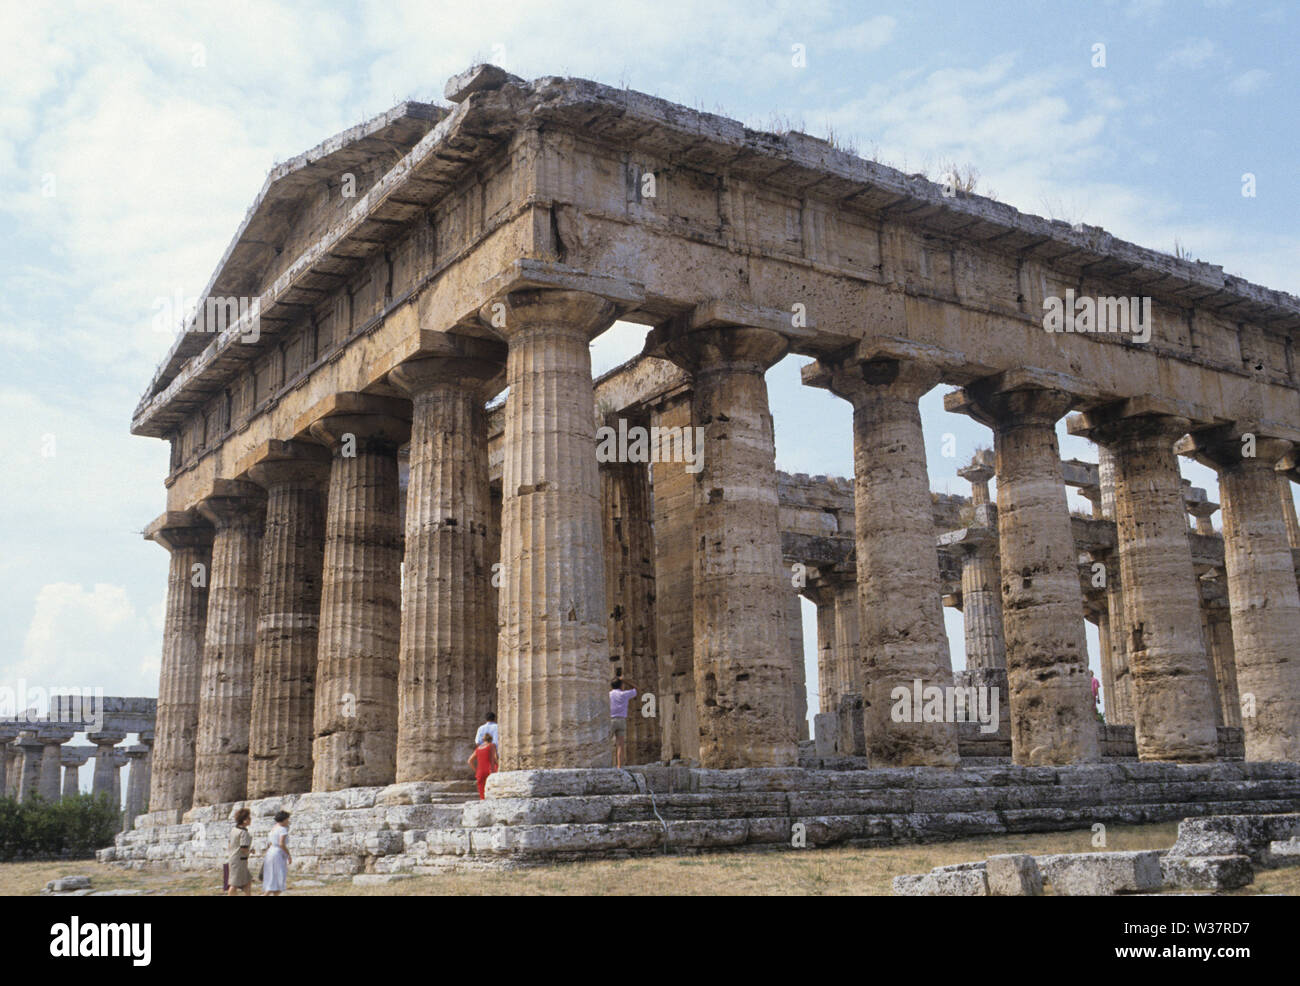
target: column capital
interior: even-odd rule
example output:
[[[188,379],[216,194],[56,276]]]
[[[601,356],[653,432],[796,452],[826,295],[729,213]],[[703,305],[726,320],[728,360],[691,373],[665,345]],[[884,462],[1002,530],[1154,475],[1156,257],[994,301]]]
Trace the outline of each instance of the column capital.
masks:
[[[941,381],[943,374],[941,369],[927,362],[886,357],[863,360],[851,357],[837,362],[815,362],[804,367],[801,372],[804,384],[826,389],[857,407],[882,389],[887,389],[906,400],[916,401]]]
[[[725,368],[763,373],[789,352],[789,338],[769,327],[745,325],[722,324],[711,321],[697,326],[688,319],[680,319],[655,328],[648,334],[642,354],[669,360],[692,374]]]
[[[491,383],[503,378],[507,356],[507,346],[499,341],[451,333],[422,333],[421,350],[389,372],[387,381],[412,399],[439,384],[452,384],[478,391],[485,400]]]
[[[601,295],[566,288],[522,287],[500,293],[480,308],[479,317],[489,327],[507,341],[524,332],[547,331],[581,335],[589,341],[613,323],[618,309],[615,303]]]
[[[62,766],[76,768],[85,764],[95,753],[95,748],[87,746],[64,746],[60,755],[60,762]]]
[[[1113,445],[1124,441],[1147,440],[1173,442],[1193,428],[1214,421],[1214,415],[1210,410],[1200,405],[1153,395],[1146,395],[1104,404],[1070,416],[1066,421],[1069,434],[1087,438],[1101,445]]]
[[[327,447],[336,455],[349,449],[349,438],[355,443],[351,448],[353,453],[372,452],[392,454],[410,439],[411,404],[403,399],[353,392],[341,392],[328,396],[299,418],[294,430],[300,435],[307,435]]]
[[[105,730],[93,733],[87,733],[87,739],[98,747],[114,747],[127,737],[125,732]]]
[[[944,396],[944,406],[946,411],[965,414],[990,427],[1009,421],[1055,425],[1056,421],[1071,408],[1093,397],[1093,388],[1081,379],[1066,374],[1032,368],[1017,368],[975,381]]]
[[[259,485],[250,482],[237,480],[217,479],[214,483],[211,493],[198,504],[197,510],[219,531],[242,525],[261,525],[265,508],[265,492]]]
[[[71,741],[74,735],[73,731],[50,729],[42,729],[37,731],[37,737],[44,745],[62,745]]]
[[[1190,432],[1175,444],[1175,452],[1188,457],[1218,472],[1238,466],[1265,465],[1272,471],[1294,449],[1300,433],[1280,426],[1266,428],[1253,422],[1237,422],[1232,424]],[[1253,456],[1247,454],[1247,450],[1254,451]]]
[[[160,545],[172,553],[185,548],[206,548],[211,546],[215,532],[209,521],[196,511],[167,511],[144,528],[143,537]]]
[[[329,450],[315,443],[298,440],[271,440],[258,446],[239,461],[235,468],[239,475],[267,490],[274,486],[292,483],[321,487],[328,481],[331,456]]]

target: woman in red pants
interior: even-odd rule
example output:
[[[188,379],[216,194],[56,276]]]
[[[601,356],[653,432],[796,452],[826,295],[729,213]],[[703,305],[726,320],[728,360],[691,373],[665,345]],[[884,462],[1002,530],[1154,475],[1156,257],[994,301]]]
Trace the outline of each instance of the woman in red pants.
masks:
[[[487,778],[498,770],[497,748],[490,734],[485,734],[481,743],[476,747],[468,761],[470,765],[475,767],[478,791],[481,800],[485,799],[485,786]]]

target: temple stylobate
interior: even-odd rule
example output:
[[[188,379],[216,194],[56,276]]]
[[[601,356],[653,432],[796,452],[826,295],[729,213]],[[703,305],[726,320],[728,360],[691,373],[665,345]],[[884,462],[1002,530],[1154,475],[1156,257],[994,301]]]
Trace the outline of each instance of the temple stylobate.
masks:
[[[406,102],[273,170],[135,413],[131,431],[171,442],[166,510],[145,532],[171,555],[149,808],[153,812],[412,781],[461,786],[477,723],[498,712],[503,771],[611,766],[608,682],[619,670],[647,695],[629,719],[629,760],[733,768],[796,766],[808,748],[799,595],[818,604],[820,713],[839,744],[878,766],[955,768],[974,750],[959,722],[895,715],[894,691],[994,683],[1007,704],[1004,754],[1020,766],[1096,763],[1127,743],[1138,758],[1191,763],[1224,757],[1224,736],[1239,728],[1246,761],[1300,761],[1300,615],[1292,486],[1300,437],[1299,300],[1197,264],[905,175],[801,133],[769,134],[633,92],[573,79],[522,80],[482,65],[447,83],[450,108]],[[790,352],[811,358],[802,378],[851,405],[854,477],[814,490],[777,473],[765,371]],[[930,488],[918,400],[946,383],[946,407],[988,425],[992,452],[971,461],[968,513],[943,520]],[[1149,299],[1147,332],[1047,331],[1043,311],[1068,298]],[[618,320],[646,326],[642,359],[593,382],[589,343]],[[1218,472],[1222,533],[1202,524],[1178,472],[1182,454]],[[656,454],[598,456],[597,428],[644,429]],[[1069,414],[1069,429],[1098,443],[1101,469],[1061,462],[1056,425]],[[1084,621],[1102,626],[1106,724],[1095,716]],[[967,623],[967,670],[954,672],[943,624],[943,603],[961,604]],[[1097,491],[1094,518],[1071,516],[1066,484]]]

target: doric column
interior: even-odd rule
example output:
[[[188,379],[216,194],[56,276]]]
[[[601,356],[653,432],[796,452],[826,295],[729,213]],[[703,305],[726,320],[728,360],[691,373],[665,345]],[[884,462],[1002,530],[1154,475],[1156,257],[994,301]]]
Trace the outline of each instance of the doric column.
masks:
[[[85,764],[93,752],[93,747],[79,746],[62,746],[60,760],[63,770],[62,799],[77,797],[80,793],[79,771],[81,766]]]
[[[104,730],[99,732],[87,734],[87,739],[95,745],[95,760],[92,787],[92,793],[97,796],[101,794],[111,797],[115,775],[115,760],[114,747],[125,738],[125,733]]]
[[[13,744],[19,732],[15,723],[0,723],[0,797],[14,797],[11,781],[15,771],[15,763],[18,757],[18,750]]]
[[[1201,501],[1187,504],[1187,511],[1195,518],[1197,535],[1213,536],[1215,533],[1211,519],[1212,514],[1219,509],[1219,504],[1207,501]]]
[[[792,686],[794,697],[794,710],[797,726],[797,740],[809,740],[807,709],[807,687],[805,666],[801,600],[800,593],[791,587],[787,599],[787,627],[790,637],[791,655],[794,671]],[[781,571],[782,580],[788,581],[789,568],[784,566]]]
[[[860,640],[867,756],[875,766],[950,765],[958,763],[957,726],[952,722],[915,722],[910,712],[915,687],[949,689],[953,683],[950,654],[942,614],[942,593],[924,441],[918,399],[940,381],[939,370],[916,361],[884,358],[863,362],[851,361],[835,367],[820,382],[854,405],[855,521]],[[909,715],[896,715],[895,689],[907,690]],[[807,372],[804,382],[816,382]]]
[[[146,759],[149,752],[146,746],[137,744],[126,748],[123,752],[129,762],[127,786],[127,795],[123,823],[123,831],[130,831],[136,816],[142,813],[147,802],[147,789],[144,784],[147,777]]]
[[[39,738],[35,730],[20,732],[15,744],[19,754],[16,790],[15,797],[20,802],[27,802],[39,796],[41,775],[44,753],[44,744]]]
[[[1217,758],[1217,734],[1214,716],[1214,685],[1202,635],[1199,588],[1192,562],[1182,482],[1172,444],[1189,429],[1190,421],[1146,398],[1109,406],[1071,419],[1070,430],[1112,450],[1118,551],[1124,610],[1120,631],[1127,641],[1137,747],[1140,759],[1198,762]]]
[[[996,529],[982,528],[969,528],[962,542],[962,591],[964,631],[967,668],[1006,668],[1006,658],[1001,595],[1001,570]]]
[[[849,566],[845,571],[836,572],[833,583],[834,591],[834,643],[836,682],[836,693],[840,696],[850,693],[862,694],[864,685],[861,658],[858,589],[855,568]]]
[[[694,477],[681,461],[660,458],[651,465],[653,492],[658,692],[662,760],[699,761],[699,743],[695,698],[693,592],[694,538]],[[689,392],[667,396],[650,410],[650,424],[657,434],[669,433],[694,441]]]
[[[397,684],[399,658],[401,533],[399,527],[399,487],[397,450],[409,438],[408,403],[400,399],[338,393],[308,413],[311,435],[332,451],[328,494],[313,725],[313,791],[392,784],[396,776]]]
[[[487,546],[490,506],[485,405],[493,381],[500,383],[506,348],[496,341],[446,336],[445,353],[407,361],[389,373],[389,381],[411,397],[413,404],[409,480],[406,497],[404,575],[398,694],[397,782],[464,778],[476,727],[494,704],[496,657],[488,622],[492,563]]]
[[[1294,549],[1300,549],[1300,520],[1298,520],[1292,490],[1292,483],[1287,471],[1278,469],[1276,473],[1279,501],[1290,547]]]
[[[263,528],[265,519],[265,495],[259,487],[247,482],[218,480],[212,493],[197,508],[215,526],[195,756],[195,783],[193,803],[198,806],[242,801],[247,792],[248,742],[250,721]]]
[[[710,768],[793,765],[798,759],[792,685],[793,675],[780,570],[781,554],[773,429],[764,374],[788,349],[785,337],[769,329],[710,323],[691,329],[681,326],[651,334],[658,351],[693,374],[692,421],[703,433],[699,472],[695,473],[694,524],[694,662],[701,765]]]
[[[1004,633],[1010,699],[1013,760],[1019,764],[1064,764],[1099,760],[1099,740],[1092,696],[1077,558],[1055,430],[1056,422],[1073,403],[1069,394],[1045,384],[1032,372],[1010,372],[945,396],[945,408],[971,414],[994,430]]]
[[[1222,517],[1224,554],[1238,689],[1240,693],[1247,761],[1300,760],[1300,661],[1296,660],[1296,642],[1300,640],[1300,601],[1290,543],[1278,493],[1274,463],[1291,449],[1291,442],[1267,437],[1250,430],[1219,429],[1195,434],[1180,442],[1178,450],[1218,470]]]
[[[1225,595],[1204,608],[1206,638],[1214,670],[1219,699],[1218,704],[1223,726],[1242,728],[1242,722],[1229,603]]]
[[[120,812],[123,806],[121,778],[121,770],[126,764],[128,760],[125,750],[119,748],[112,751],[110,760],[112,773],[111,774],[110,803]]]
[[[611,678],[618,668],[645,693],[658,690],[658,671],[656,657],[655,552],[651,521],[651,501],[648,467],[644,461],[612,461],[599,463],[604,535],[605,589]],[[643,764],[658,761],[661,752],[660,719],[640,714],[640,698],[629,709],[626,740],[627,764]],[[604,424],[617,430],[619,421],[610,416]],[[642,427],[637,421],[631,427]]]
[[[835,601],[837,593],[828,585],[809,588],[809,597],[815,602],[816,613],[819,697],[819,713],[835,713],[838,709],[840,693],[836,651]]]
[[[1094,598],[1090,599],[1089,594],[1085,591],[1085,600],[1090,603],[1095,603],[1096,624],[1098,629],[1099,651],[1099,662],[1101,670],[1101,686],[1107,723],[1112,723],[1111,714],[1114,702],[1114,684],[1113,665],[1109,658],[1108,647],[1111,632],[1109,612],[1104,589],[1093,591]]]
[[[323,570],[325,517],[325,487],[328,483],[330,455],[326,449],[309,443],[272,441],[254,453],[246,471],[248,479],[265,488],[267,494],[252,678],[252,704],[249,737],[247,798],[254,799],[310,791],[312,782],[312,752],[317,650]]]
[[[509,390],[505,415],[497,684],[503,769],[606,767],[613,757],[607,701],[609,658],[604,590],[604,563],[589,344],[592,335],[611,324],[615,306],[601,297],[570,290],[518,290],[485,307],[481,313],[508,342],[507,379]]]
[[[46,801],[51,803],[61,799],[61,755],[63,745],[73,738],[73,732],[60,733],[42,730],[37,736],[44,744],[39,785],[40,796]]]
[[[187,810],[192,804],[194,781],[194,758],[199,709],[201,670],[206,622],[213,530],[198,514],[168,512],[146,529],[145,536],[168,549],[171,554],[155,728],[157,736],[150,800],[152,810]]]

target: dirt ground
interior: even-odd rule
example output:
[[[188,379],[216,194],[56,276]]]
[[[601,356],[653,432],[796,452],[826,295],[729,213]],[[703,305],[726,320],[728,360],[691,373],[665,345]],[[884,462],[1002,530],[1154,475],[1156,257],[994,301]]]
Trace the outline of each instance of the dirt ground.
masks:
[[[288,895],[412,896],[422,895],[889,895],[894,875],[924,872],[935,866],[983,858],[996,853],[1017,852],[1042,853],[1092,851],[1092,832],[1084,831],[987,837],[926,845],[872,849],[848,847],[757,853],[725,853],[696,856],[662,856],[556,864],[508,871],[458,871],[410,878],[379,886],[355,886],[349,878],[320,878],[290,873]],[[145,873],[86,861],[0,864],[0,895],[36,895],[50,879],[72,874],[89,874],[96,890],[132,889],[151,894],[208,895],[220,893],[220,873]],[[1106,850],[1168,848],[1176,839],[1177,823],[1108,828]],[[1235,894],[1300,894],[1300,867],[1256,873],[1255,883]]]

